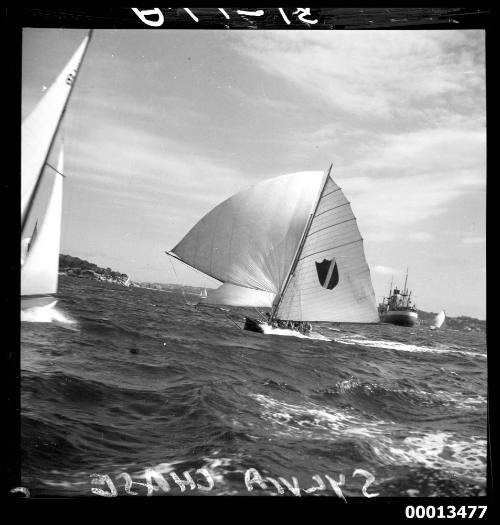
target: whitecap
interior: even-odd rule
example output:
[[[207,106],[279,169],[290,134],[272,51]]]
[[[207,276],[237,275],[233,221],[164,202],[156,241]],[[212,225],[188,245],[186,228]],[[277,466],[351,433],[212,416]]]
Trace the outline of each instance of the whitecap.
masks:
[[[260,394],[251,394],[263,407],[261,418],[269,423],[270,427],[266,432],[284,438],[330,440],[335,447],[335,441],[348,438],[363,439],[369,444],[379,460],[388,465],[424,466],[429,468],[448,472],[452,475],[467,476],[478,481],[484,481],[486,474],[486,439],[476,436],[464,437],[452,432],[423,432],[405,428],[392,422],[379,419],[368,421],[344,410],[331,410],[312,403],[301,405],[294,405]],[[393,438],[392,435],[404,435],[404,438]]]
[[[335,338],[334,341],[340,343],[350,345],[357,345],[383,349],[410,352],[419,352],[424,353],[426,352],[438,354],[458,354],[473,357],[478,357],[486,359],[486,354],[464,350],[459,350],[450,348],[443,345],[442,347],[433,347],[421,346],[394,341],[378,340],[369,340],[365,338],[357,337],[346,337],[344,338]]]

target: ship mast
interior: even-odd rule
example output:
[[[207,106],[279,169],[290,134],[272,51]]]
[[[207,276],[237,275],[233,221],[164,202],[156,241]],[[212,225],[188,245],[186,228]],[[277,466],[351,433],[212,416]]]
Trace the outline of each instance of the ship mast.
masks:
[[[405,281],[404,289],[403,294],[404,299],[403,300],[403,305],[406,298],[406,307],[410,306],[409,305],[409,299],[407,291],[407,284],[408,272],[408,268],[407,266]]]

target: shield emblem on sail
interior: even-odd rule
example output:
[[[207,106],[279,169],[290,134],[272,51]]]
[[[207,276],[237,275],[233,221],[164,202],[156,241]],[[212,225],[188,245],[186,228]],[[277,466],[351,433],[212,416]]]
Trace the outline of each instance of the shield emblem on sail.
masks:
[[[331,260],[323,259],[321,263],[315,262],[318,278],[321,286],[327,289],[332,290],[338,284],[339,280],[339,276],[337,264],[335,258]]]

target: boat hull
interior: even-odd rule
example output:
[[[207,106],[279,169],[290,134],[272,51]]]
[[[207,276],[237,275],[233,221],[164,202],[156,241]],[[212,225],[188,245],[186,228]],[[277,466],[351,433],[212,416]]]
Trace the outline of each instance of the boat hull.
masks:
[[[57,302],[57,298],[53,296],[49,295],[34,295],[30,296],[21,296],[21,310],[25,310],[33,308],[37,308],[50,306],[54,306]]]
[[[244,330],[252,331],[255,332],[260,333],[264,333],[264,331],[262,327],[262,323],[252,318],[246,317],[245,319]]]
[[[400,311],[389,311],[381,314],[381,322],[388,323],[403,326],[413,326],[417,325],[418,321],[418,313],[413,311],[398,310]]]

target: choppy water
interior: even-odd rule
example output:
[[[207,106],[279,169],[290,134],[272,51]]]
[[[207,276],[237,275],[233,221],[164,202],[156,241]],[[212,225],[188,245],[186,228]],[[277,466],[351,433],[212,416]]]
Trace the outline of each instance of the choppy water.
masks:
[[[286,494],[292,494],[281,477],[293,485],[293,476],[302,493],[324,482],[326,488],[313,493],[337,497],[327,477],[342,483],[340,488],[344,497],[360,496],[369,473],[375,476],[366,493],[384,496],[484,495],[486,482],[486,334],[381,325],[337,325],[322,323],[315,326],[331,341],[262,335],[239,330],[225,315],[242,325],[242,312],[232,308],[229,312],[189,306],[180,294],[118,286],[62,276],[57,311],[21,322],[21,383],[22,483],[35,496],[92,496],[92,488],[110,491],[94,474],[107,475],[119,495],[126,495],[127,472],[131,491],[146,496],[146,469],[157,471],[155,489],[163,478],[170,484],[152,492],[156,495],[182,494],[172,475],[173,471],[182,479],[184,471],[189,471],[197,487],[188,487],[183,494],[250,494],[245,483],[245,472],[253,468],[264,478],[273,477]],[[266,490],[253,483],[251,494],[277,494],[278,487],[267,479]],[[357,468],[366,473],[352,475]]]

